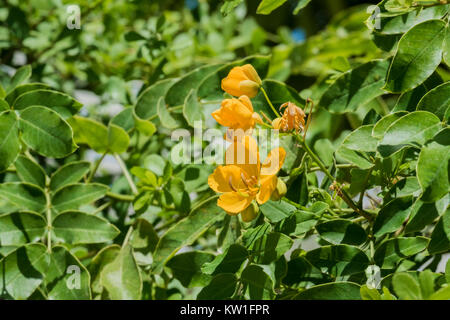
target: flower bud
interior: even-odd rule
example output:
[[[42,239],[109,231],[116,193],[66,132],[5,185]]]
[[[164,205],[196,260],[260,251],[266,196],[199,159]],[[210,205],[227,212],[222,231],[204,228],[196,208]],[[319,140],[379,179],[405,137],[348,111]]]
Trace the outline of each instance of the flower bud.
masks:
[[[259,207],[255,201],[252,201],[250,205],[243,211],[241,213],[242,220],[245,222],[249,222],[255,219],[258,215],[259,211]]]
[[[235,67],[230,71],[226,78],[223,79],[221,85],[222,89],[231,95],[237,97],[245,95],[251,98],[255,97],[257,94],[262,82],[259,76],[253,66],[249,64],[246,65]]]
[[[279,178],[277,180],[277,185],[271,196],[271,200],[276,201],[280,200],[286,195],[287,191],[287,187],[285,183]]]

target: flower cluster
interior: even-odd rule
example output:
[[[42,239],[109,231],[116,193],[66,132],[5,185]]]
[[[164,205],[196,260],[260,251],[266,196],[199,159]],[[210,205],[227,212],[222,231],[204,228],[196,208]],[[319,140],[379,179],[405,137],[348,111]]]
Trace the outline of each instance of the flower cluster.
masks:
[[[222,80],[222,89],[229,94],[239,98],[225,99],[222,103],[220,109],[213,112],[212,115],[217,122],[223,126],[228,127],[227,139],[232,142],[225,154],[225,165],[218,166],[213,173],[209,176],[208,183],[211,189],[221,194],[217,202],[218,205],[231,215],[241,214],[242,220],[248,222],[256,218],[259,210],[258,205],[263,204],[273,197],[280,198],[287,191],[284,182],[276,176],[284,162],[286,151],[282,148],[277,148],[271,151],[265,160],[261,163],[257,142],[251,135],[253,129],[257,123],[262,123],[261,117],[254,110],[250,99],[256,96],[262,83],[260,78],[253,66],[248,64],[240,67],[236,67],[231,70],[226,78]],[[243,130],[244,135],[240,136],[232,133],[237,130]]]

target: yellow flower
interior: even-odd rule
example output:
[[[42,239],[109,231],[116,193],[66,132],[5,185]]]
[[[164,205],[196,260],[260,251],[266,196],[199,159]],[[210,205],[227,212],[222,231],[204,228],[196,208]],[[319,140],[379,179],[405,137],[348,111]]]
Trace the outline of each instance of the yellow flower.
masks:
[[[251,98],[255,97],[257,95],[259,87],[261,86],[262,82],[257,72],[252,65],[248,64],[247,65],[235,67],[230,71],[227,77],[223,79],[221,85],[223,90],[233,96],[237,97],[245,95]]]
[[[256,142],[251,136],[246,136],[241,140],[236,141],[226,150],[226,157],[225,166],[220,166],[209,176],[208,181],[210,188],[219,193],[222,193],[217,202],[218,206],[224,209],[229,215],[236,215],[242,212],[250,206],[253,200],[256,200],[258,204],[263,204],[269,200],[277,185],[277,174],[284,162],[286,151],[282,148],[278,148],[271,151],[263,163],[260,163],[259,152]]]
[[[241,129],[246,131],[254,127],[256,123],[262,123],[262,119],[254,110],[252,104],[250,100],[247,96],[243,95],[238,99],[225,99],[222,103],[220,108],[212,113],[212,117],[221,125],[229,128],[233,130]]]
[[[286,132],[294,130],[297,131],[304,130],[305,124],[305,118],[306,116],[303,110],[291,102],[287,102],[280,107],[280,111],[285,108],[284,112],[281,118],[277,118],[272,122],[272,126],[277,129],[283,132]]]

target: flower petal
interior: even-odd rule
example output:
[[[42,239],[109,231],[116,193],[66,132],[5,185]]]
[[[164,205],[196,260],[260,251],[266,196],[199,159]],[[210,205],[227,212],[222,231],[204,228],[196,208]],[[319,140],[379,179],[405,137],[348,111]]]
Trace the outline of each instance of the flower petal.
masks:
[[[225,157],[225,163],[228,165],[235,165],[240,167],[245,173],[249,177],[253,176],[257,178],[259,177],[260,164],[259,153],[258,147],[255,139],[250,136],[245,136],[240,139],[236,139],[231,146],[227,149]]]
[[[253,81],[257,83],[259,85],[261,85],[262,82],[257,72],[254,67],[250,64],[245,64],[247,65],[242,66],[242,69],[245,74],[248,78],[248,79]]]
[[[276,175],[281,168],[284,162],[286,154],[286,152],[283,147],[282,149],[281,147],[272,150],[267,157],[264,162],[261,169],[261,176],[265,176]]]
[[[208,178],[208,184],[213,191],[221,193],[236,191],[235,190],[243,188],[243,182],[241,176],[241,169],[237,166],[231,165],[226,166],[218,166],[212,174]]]
[[[270,176],[266,176],[262,178],[261,178],[260,182],[261,186],[259,191],[256,197],[257,201],[259,204],[263,204],[269,200],[273,192],[276,188],[277,183],[277,179],[278,179],[276,175],[272,175]]]
[[[232,215],[236,215],[246,209],[251,203],[254,197],[250,196],[251,195],[245,196],[236,192],[229,192],[221,195],[218,200],[217,205],[223,209],[228,213]]]

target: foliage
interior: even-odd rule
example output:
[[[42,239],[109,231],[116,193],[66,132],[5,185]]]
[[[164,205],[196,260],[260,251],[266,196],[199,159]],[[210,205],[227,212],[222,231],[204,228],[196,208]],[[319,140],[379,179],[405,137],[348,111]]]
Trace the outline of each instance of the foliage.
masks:
[[[366,5],[347,8],[336,14],[323,30],[298,42],[284,24],[274,35],[260,25],[290,3],[289,16],[311,10],[316,1],[260,1],[255,9],[244,1],[194,1],[192,8],[179,1],[72,1],[8,0],[0,9],[0,299],[358,299],[371,300],[420,299],[450,299],[450,261],[442,268],[450,254],[450,130],[448,124],[450,113],[450,5],[445,1],[419,1],[381,0],[371,17]],[[211,181],[221,164],[216,160],[224,154],[207,154],[214,143],[236,144],[225,127],[233,127],[236,114],[245,116],[246,129],[259,141],[279,128],[280,132],[276,145],[259,145],[261,160],[253,182],[252,167],[238,168],[237,181],[225,171],[225,185]],[[81,9],[81,29],[68,29],[67,4],[78,4]],[[276,170],[264,173],[269,150],[285,150]],[[252,97],[243,104],[231,96],[233,87]],[[194,149],[180,161],[175,161],[186,143]],[[205,142],[207,129],[215,129],[220,139]],[[245,69],[246,80],[234,76],[249,64],[254,70]],[[184,141],[172,133],[192,134]],[[225,77],[231,79],[230,85],[220,85]],[[224,107],[228,100],[235,114]],[[221,107],[221,117],[211,117]],[[232,212],[241,201],[246,205]],[[223,196],[236,197],[226,202]]]

